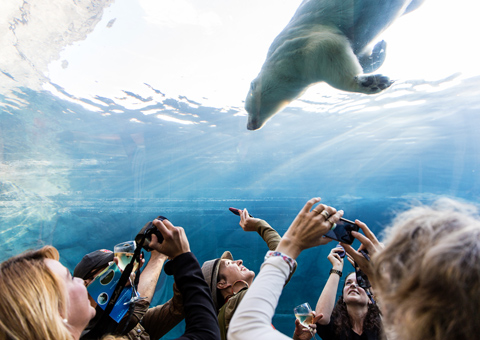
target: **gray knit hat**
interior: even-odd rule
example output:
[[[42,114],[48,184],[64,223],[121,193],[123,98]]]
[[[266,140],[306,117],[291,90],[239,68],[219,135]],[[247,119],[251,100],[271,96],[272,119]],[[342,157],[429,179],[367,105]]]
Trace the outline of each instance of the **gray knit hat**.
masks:
[[[217,288],[219,267],[220,265],[220,260],[225,259],[233,260],[233,256],[229,251],[225,251],[220,258],[215,259],[204,262],[201,269],[202,269],[203,275],[208,285],[209,285],[213,301],[216,309],[218,310],[223,304],[222,302],[220,305],[217,296],[218,292]]]

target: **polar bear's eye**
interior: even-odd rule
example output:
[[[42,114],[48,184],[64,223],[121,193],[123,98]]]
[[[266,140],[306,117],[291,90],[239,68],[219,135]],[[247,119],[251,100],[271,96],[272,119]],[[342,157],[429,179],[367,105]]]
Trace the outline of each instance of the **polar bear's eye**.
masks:
[[[252,92],[253,91],[254,91],[256,87],[256,83],[257,82],[253,81],[252,80],[250,88]]]

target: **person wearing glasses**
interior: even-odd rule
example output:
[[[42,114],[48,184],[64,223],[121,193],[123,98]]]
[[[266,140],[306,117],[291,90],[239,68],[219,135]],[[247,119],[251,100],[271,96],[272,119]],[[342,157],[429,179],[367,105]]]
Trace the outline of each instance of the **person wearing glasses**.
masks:
[[[336,293],[343,274],[345,250],[339,246],[331,250],[327,258],[332,265],[330,275],[320,296],[315,309],[317,315],[324,315],[317,323],[317,333],[324,340],[334,339],[347,340],[359,339],[366,340],[376,340],[381,338],[382,330],[382,325],[379,308],[370,298],[368,290],[361,287],[357,281],[357,271],[350,273],[345,277],[345,281],[341,295],[335,305]],[[365,225],[359,221],[355,223],[363,229]],[[299,324],[295,333],[299,333]]]

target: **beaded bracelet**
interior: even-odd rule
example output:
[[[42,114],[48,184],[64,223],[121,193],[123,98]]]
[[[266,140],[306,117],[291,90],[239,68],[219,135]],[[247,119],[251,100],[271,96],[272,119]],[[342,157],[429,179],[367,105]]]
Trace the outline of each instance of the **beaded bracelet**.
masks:
[[[289,265],[291,274],[295,269],[296,269],[297,265],[296,261],[290,257],[280,252],[274,251],[268,251],[266,255],[265,256],[265,260],[271,257],[280,257]]]
[[[342,276],[342,271],[337,270],[333,269],[331,269],[330,272],[330,274],[335,273],[333,274],[338,274],[341,278]]]

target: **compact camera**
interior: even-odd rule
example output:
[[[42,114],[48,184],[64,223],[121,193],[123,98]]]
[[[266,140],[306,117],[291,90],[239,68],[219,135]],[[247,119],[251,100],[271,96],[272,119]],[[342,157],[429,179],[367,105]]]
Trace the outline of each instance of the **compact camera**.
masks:
[[[135,238],[135,241],[138,247],[142,247],[144,249],[149,252],[152,250],[149,246],[151,239],[152,234],[156,235],[159,243],[162,243],[164,239],[162,234],[160,232],[155,225],[153,225],[152,221],[148,222],[144,225],[144,226],[139,232]],[[167,218],[163,216],[159,216],[155,219],[157,219],[161,221],[168,219]]]

